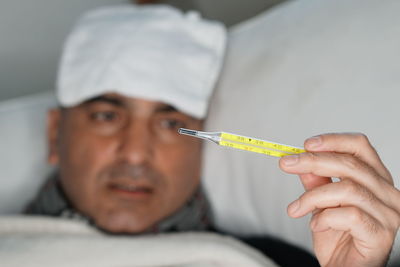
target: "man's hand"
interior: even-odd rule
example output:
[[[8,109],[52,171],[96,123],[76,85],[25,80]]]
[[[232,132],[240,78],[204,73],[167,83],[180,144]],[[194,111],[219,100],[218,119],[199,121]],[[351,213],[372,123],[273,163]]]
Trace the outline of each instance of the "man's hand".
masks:
[[[365,136],[361,134],[327,134],[311,138],[305,141],[306,153],[281,158],[279,167],[286,172],[299,175],[306,191],[301,197],[289,205],[288,214],[292,217],[300,217],[312,212],[313,216],[310,222],[310,227],[313,234],[314,249],[321,266],[384,266],[388,259],[400,222],[400,193],[393,185],[392,177],[381,161],[378,155]],[[341,178],[339,182],[332,182],[331,177]]]

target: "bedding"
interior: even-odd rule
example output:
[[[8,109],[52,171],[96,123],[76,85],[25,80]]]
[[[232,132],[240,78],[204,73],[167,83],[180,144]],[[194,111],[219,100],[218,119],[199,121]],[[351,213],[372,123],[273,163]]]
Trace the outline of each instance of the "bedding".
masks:
[[[99,266],[159,266],[194,267],[201,266],[206,267],[241,266],[245,267],[276,266],[273,262],[255,250],[232,238],[210,233],[185,233],[163,234],[147,236],[112,236],[102,233],[82,222],[57,218],[34,216],[0,216],[0,254],[1,264],[8,267],[21,266]]]

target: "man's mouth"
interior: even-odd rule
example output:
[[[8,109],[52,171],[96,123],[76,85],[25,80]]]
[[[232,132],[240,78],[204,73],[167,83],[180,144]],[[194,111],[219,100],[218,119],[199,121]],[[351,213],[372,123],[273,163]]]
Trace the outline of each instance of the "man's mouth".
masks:
[[[142,185],[126,184],[120,184],[114,183],[116,184],[110,184],[109,187],[112,191],[122,196],[136,199],[139,198],[143,198],[148,197],[152,194],[154,190],[151,187]]]

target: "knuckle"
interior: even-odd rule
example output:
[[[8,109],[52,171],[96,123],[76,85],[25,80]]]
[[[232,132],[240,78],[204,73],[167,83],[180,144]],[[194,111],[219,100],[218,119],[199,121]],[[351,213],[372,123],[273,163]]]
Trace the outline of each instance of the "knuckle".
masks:
[[[361,197],[361,201],[370,203],[374,203],[376,200],[376,198],[374,194],[369,190],[366,187],[360,186]]]
[[[365,134],[361,133],[355,133],[354,136],[356,140],[356,142],[363,146],[366,145],[370,145],[370,142],[368,138]]]
[[[353,196],[358,193],[359,189],[359,185],[352,181],[348,179],[346,179],[341,182],[342,184],[343,190],[347,196]]]
[[[358,184],[356,184],[357,189],[356,189],[359,195],[361,202],[367,202],[371,204],[375,202],[376,198],[375,196],[370,190],[363,186]]]
[[[357,171],[361,169],[364,165],[358,158],[348,155],[343,155],[342,160],[342,164],[348,169],[352,171]]]
[[[348,179],[347,179],[343,181],[344,187],[344,191],[347,197],[350,198],[354,198],[355,196],[358,198],[360,202],[366,202],[370,204],[374,203],[376,199],[375,195],[368,189],[365,187]]]
[[[350,207],[350,213],[349,220],[353,223],[359,224],[360,223],[364,223],[366,221],[364,213],[358,208],[356,207]]]
[[[365,226],[366,230],[370,233],[372,234],[376,234],[379,230],[379,225],[366,214],[359,209],[357,209],[358,214],[356,216],[358,217],[358,221]]]
[[[317,153],[311,152],[307,152],[309,153],[304,153],[300,154],[300,158],[303,160],[305,160],[311,163],[311,164],[315,164],[318,161],[319,157]]]
[[[396,211],[392,209],[390,209],[388,213],[387,220],[391,228],[396,230],[396,232],[400,225],[400,214]]]

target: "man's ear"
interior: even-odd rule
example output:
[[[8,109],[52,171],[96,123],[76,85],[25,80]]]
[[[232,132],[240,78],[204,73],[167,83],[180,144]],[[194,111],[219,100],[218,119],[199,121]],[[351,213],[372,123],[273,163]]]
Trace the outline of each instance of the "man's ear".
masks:
[[[47,116],[47,137],[48,153],[47,160],[49,164],[53,165],[57,165],[59,162],[59,150],[58,146],[59,144],[58,140],[59,138],[61,118],[62,114],[60,109],[52,109],[48,111]]]

